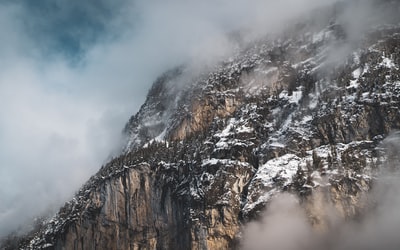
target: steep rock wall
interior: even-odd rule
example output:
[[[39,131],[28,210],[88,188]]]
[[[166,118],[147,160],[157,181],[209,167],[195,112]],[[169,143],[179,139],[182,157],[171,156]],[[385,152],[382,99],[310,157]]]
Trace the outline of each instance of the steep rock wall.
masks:
[[[55,249],[174,249],[185,249],[189,244],[189,235],[186,229],[184,206],[179,201],[172,198],[168,184],[154,174],[148,165],[141,165],[122,173],[119,177],[106,180],[91,193],[89,198],[90,202],[84,207],[78,219],[68,225],[61,237],[57,239]]]

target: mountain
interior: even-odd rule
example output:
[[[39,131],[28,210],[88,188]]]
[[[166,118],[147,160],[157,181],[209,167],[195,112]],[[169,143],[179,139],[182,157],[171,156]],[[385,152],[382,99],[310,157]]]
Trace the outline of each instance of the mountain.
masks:
[[[20,239],[10,238],[4,245],[4,249],[232,249],[242,248],[242,231],[247,222],[259,220],[273,197],[283,193],[295,195],[306,212],[309,221],[317,230],[330,231],[329,216],[321,204],[328,200],[340,218],[348,220],[357,219],[374,206],[368,195],[381,169],[387,167],[390,161],[397,158],[396,151],[391,151],[386,138],[396,136],[395,131],[400,128],[400,25],[384,24],[369,29],[357,40],[339,17],[347,4],[339,4],[321,14],[317,21],[311,17],[296,23],[277,36],[265,37],[247,44],[223,62],[210,69],[199,70],[191,65],[181,66],[166,72],[155,82],[139,112],[130,119],[124,130],[127,138],[126,147],[120,156],[113,159],[99,170],[54,217],[44,221],[35,231]],[[390,8],[400,10],[396,1],[386,1]]]

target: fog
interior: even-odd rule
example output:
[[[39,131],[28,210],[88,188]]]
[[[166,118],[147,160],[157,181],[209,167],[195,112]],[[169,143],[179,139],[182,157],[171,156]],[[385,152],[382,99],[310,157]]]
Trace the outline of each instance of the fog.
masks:
[[[325,217],[330,223],[328,228],[322,231],[312,227],[309,218],[295,195],[283,194],[273,199],[259,221],[250,223],[244,228],[242,248],[254,250],[260,249],[299,250],[317,250],[321,249],[334,250],[376,250],[380,249],[391,250],[399,249],[400,241],[398,234],[400,230],[400,218],[398,214],[400,207],[400,173],[398,153],[400,149],[400,133],[394,133],[384,140],[381,146],[386,152],[383,157],[384,161],[377,176],[372,189],[368,197],[368,205],[365,214],[355,220],[344,220],[329,200],[325,199],[324,204],[317,204],[326,212]]]
[[[366,33],[372,28],[384,25],[393,24],[397,24],[400,20],[398,14],[400,10],[396,1],[384,0],[357,0],[353,1],[347,1],[346,7],[339,7],[337,13],[337,23],[340,24],[343,29],[344,35],[344,39],[332,43],[328,49],[328,58],[326,58],[325,65],[321,68],[326,71],[329,71],[331,67],[337,66],[343,63],[348,56],[357,49],[364,40]],[[385,2],[387,4],[381,4]]]
[[[123,142],[121,131],[128,118],[137,111],[153,81],[164,71],[180,64],[187,63],[201,67],[206,65],[210,66],[229,55],[238,47],[237,41],[232,41],[230,34],[237,31],[243,31],[245,41],[251,41],[267,35],[279,32],[297,18],[308,15],[311,10],[337,1],[331,0],[256,0],[248,1],[242,0],[194,1],[172,0],[164,1],[46,0],[33,2],[28,0],[5,0],[0,3],[0,29],[3,35],[0,43],[0,237],[24,227],[33,217],[54,213],[61,204],[72,197],[73,193],[113,155],[118,153]],[[361,11],[359,23],[364,26],[362,18],[366,12]],[[351,29],[359,29],[358,24]]]
[[[27,0],[11,1],[5,0],[0,3],[0,29],[3,35],[0,44],[0,222],[0,236],[23,227],[35,216],[52,213],[77,190],[90,175],[94,174],[113,152],[118,152],[121,145],[121,131],[128,118],[135,113],[143,102],[147,91],[159,74],[170,68],[183,63],[210,65],[230,54],[238,45],[227,36],[232,31],[245,30],[254,37],[279,30],[286,22],[317,6],[330,2],[313,0],[257,1],[204,1],[190,2],[177,0],[163,1],[109,1],[45,0],[33,3]]]

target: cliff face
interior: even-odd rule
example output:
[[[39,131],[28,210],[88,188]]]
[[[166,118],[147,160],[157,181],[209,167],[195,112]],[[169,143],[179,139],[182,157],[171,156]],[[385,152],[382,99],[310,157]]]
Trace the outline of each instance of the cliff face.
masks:
[[[65,249],[94,249],[98,248],[107,249],[182,249],[178,246],[188,245],[189,237],[184,221],[181,217],[184,213],[184,204],[178,200],[172,199],[168,181],[163,179],[163,175],[160,171],[156,172],[148,164],[141,164],[130,170],[122,172],[119,176],[105,180],[90,193],[84,208],[85,212],[81,214],[67,227],[63,237],[56,241],[56,248]]]
[[[400,127],[400,29],[396,26],[385,26],[370,32],[348,55],[341,58],[340,63],[328,63],[330,46],[346,43],[346,36],[339,24],[327,23],[311,33],[307,24],[280,39],[258,42],[216,67],[214,71],[190,77],[190,68],[182,68],[168,72],[155,83],[139,113],[132,117],[126,127],[126,133],[129,139],[124,153],[107,164],[83,186],[72,201],[67,202],[57,215],[46,223],[19,246],[28,249],[228,249],[239,248],[241,227],[248,221],[257,219],[272,197],[283,192],[289,192],[296,195],[307,212],[311,224],[322,230],[329,230],[329,219],[323,206],[328,202],[342,218],[355,218],[369,208],[367,194],[371,187],[375,174],[386,157],[380,143],[386,136]]]

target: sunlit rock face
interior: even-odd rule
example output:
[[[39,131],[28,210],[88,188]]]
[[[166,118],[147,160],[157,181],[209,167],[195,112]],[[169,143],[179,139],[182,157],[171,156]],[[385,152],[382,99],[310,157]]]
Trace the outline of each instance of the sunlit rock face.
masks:
[[[287,31],[282,37],[252,43],[210,71],[194,75],[188,66],[167,72],[156,81],[140,111],[130,119],[125,129],[127,143],[123,153],[101,168],[58,213],[35,232],[21,241],[20,248],[29,249],[240,249],[241,231],[245,224],[260,218],[260,212],[268,208],[269,201],[278,194],[285,192],[295,195],[306,212],[307,219],[314,228],[321,231],[329,231],[331,214],[347,220],[356,219],[373,206],[368,196],[377,173],[387,158],[381,143],[390,133],[400,128],[400,28],[395,25],[380,26],[366,33],[364,38],[347,50],[340,58],[336,58],[334,49],[343,49],[347,45],[346,32],[335,20],[336,11],[331,11],[331,17],[316,25],[308,20]]]

